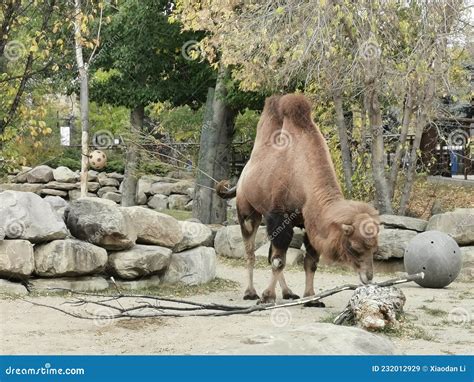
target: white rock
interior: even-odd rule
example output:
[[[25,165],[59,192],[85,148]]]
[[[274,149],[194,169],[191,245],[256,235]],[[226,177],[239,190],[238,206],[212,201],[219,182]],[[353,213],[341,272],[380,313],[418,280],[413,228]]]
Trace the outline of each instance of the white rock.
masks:
[[[220,229],[215,236],[214,245],[217,255],[235,258],[245,258],[245,250],[239,225],[231,225]],[[265,226],[259,226],[256,236],[255,245],[256,249],[268,242],[268,238]]]
[[[78,180],[77,175],[76,173],[71,170],[67,167],[63,166],[60,166],[53,170],[53,177],[56,181],[60,182],[69,183],[73,183],[77,181]]]
[[[183,233],[183,239],[175,246],[174,251],[178,252],[199,246],[211,246],[212,242],[213,234],[210,228],[203,224],[198,221],[179,221],[180,226]]]
[[[190,200],[190,199],[187,195],[173,194],[168,197],[168,203],[169,209],[184,210],[187,204]]]
[[[380,221],[385,227],[398,228],[413,230],[419,232],[424,232],[428,223],[426,220],[409,217],[396,215],[380,215]]]
[[[448,234],[460,245],[469,245],[474,244],[474,209],[465,208],[467,209],[457,209],[453,212],[449,212],[435,215],[430,218],[426,230],[437,230]]]
[[[27,172],[26,177],[28,183],[47,183],[53,180],[54,179],[53,174],[53,170],[51,167],[44,165],[40,165]]]
[[[0,242],[0,277],[18,279],[22,279],[31,275],[34,269],[34,264],[33,247],[31,243],[25,240],[4,240]]]
[[[214,248],[204,247],[199,247],[178,253],[173,253],[171,257],[171,262],[163,278],[163,282],[168,283],[175,283],[180,282],[191,285],[206,283],[212,280],[216,277],[216,254]]]
[[[0,279],[0,295],[4,294],[7,295],[27,295],[28,291],[25,286],[21,284],[22,283],[7,281],[9,280]]]
[[[147,204],[149,207],[157,211],[162,211],[168,208],[168,198],[166,195],[158,194],[157,194],[150,197]]]
[[[159,194],[166,195],[170,195],[172,187],[173,187],[173,183],[157,182],[158,183],[153,183],[151,187],[150,192],[152,195]]]
[[[384,228],[380,230],[379,237],[379,247],[377,252],[374,257],[377,260],[386,260],[392,258],[403,258],[405,250],[410,240],[417,235],[417,231]]]

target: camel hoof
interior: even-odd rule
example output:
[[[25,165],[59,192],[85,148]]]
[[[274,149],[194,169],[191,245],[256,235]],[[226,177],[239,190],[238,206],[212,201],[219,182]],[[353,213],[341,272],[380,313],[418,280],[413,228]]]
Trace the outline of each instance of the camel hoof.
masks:
[[[261,298],[256,294],[245,294],[243,298],[245,300],[257,300]]]
[[[307,307],[325,308],[325,304],[321,301],[311,301],[306,303],[302,306]]]
[[[288,300],[295,300],[300,299],[300,296],[297,295],[291,292],[289,293],[283,294],[283,299]]]

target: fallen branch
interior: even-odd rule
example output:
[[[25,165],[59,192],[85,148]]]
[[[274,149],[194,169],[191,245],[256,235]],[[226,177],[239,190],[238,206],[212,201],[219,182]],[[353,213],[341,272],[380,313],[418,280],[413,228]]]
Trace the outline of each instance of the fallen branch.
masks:
[[[290,307],[318,301],[324,298],[346,290],[354,290],[361,286],[354,284],[348,284],[321,292],[313,296],[306,297],[280,304],[264,304],[248,306],[234,306],[219,304],[208,304],[179,299],[154,296],[126,294],[117,289],[118,295],[112,296],[96,293],[79,292],[62,288],[52,288],[48,290],[67,292],[74,297],[74,301],[66,301],[62,304],[79,307],[90,305],[98,307],[102,312],[89,314],[79,314],[59,307],[24,299],[28,303],[38,306],[50,308],[76,318],[94,320],[108,319],[166,317],[179,317],[208,316],[219,317],[240,314],[250,314],[255,312]],[[420,273],[373,284],[382,287],[390,286],[422,279],[424,274]],[[126,308],[122,303],[128,299],[136,299],[136,304]],[[104,314],[103,309],[109,310],[110,314]],[[113,304],[117,302],[118,306]],[[100,298],[95,300],[92,298]]]

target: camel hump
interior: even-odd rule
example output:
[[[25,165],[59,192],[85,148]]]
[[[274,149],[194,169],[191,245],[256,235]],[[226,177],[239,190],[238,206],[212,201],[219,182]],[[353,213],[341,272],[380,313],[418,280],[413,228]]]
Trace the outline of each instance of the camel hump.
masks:
[[[294,124],[302,128],[307,128],[308,126],[312,126],[311,111],[311,104],[305,96],[301,94],[288,94],[283,96],[279,100],[279,113],[282,118],[287,118],[291,120]]]

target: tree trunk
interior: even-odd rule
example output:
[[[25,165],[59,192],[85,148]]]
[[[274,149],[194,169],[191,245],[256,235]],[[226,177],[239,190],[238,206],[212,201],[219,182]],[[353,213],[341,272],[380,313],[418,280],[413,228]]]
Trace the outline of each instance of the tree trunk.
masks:
[[[216,182],[228,178],[232,138],[236,113],[225,102],[226,91],[224,78],[227,76],[227,69],[221,67],[218,78],[215,91],[209,88],[206,109],[206,113],[200,139],[200,147],[197,178],[193,203],[193,217],[198,219],[203,223],[207,224],[214,223],[223,223],[227,218],[227,206],[226,201],[220,198],[215,194],[214,189]]]
[[[75,48],[76,62],[78,67],[80,84],[80,104],[81,126],[82,133],[81,136],[81,160],[80,193],[81,197],[86,197],[88,193],[88,170],[89,162],[88,158],[89,154],[89,108],[88,69],[84,62],[81,38],[82,13],[81,6],[81,0],[75,0],[75,18],[74,22],[75,44]]]
[[[131,112],[130,118],[131,124],[130,130],[131,138],[127,145],[124,179],[123,178],[121,205],[125,207],[136,205],[137,180],[137,169],[139,157],[137,143],[140,138],[140,133],[142,132],[144,120],[144,105],[137,105]]]
[[[336,93],[333,98],[334,102],[336,118],[336,122],[340,144],[344,176],[344,181],[346,190],[350,196],[352,193],[352,163],[351,154],[348,137],[347,128],[345,123],[343,105],[342,96],[340,93]]]
[[[370,129],[372,134],[372,148],[371,152],[372,156],[372,171],[374,182],[375,190],[376,206],[382,214],[390,214],[393,212],[389,195],[389,189],[387,180],[385,176],[385,170],[384,159],[385,155],[383,137],[382,116],[378,96],[373,82],[369,82],[367,85],[366,94],[366,108],[368,112]]]
[[[412,97],[410,89],[408,89],[404,105],[404,110],[402,120],[402,124],[399,141],[397,145],[395,154],[391,169],[389,187],[390,185],[390,198],[392,201],[394,194],[400,169],[401,160],[405,154],[406,150],[406,145],[409,128],[411,121],[413,112],[413,108]]]
[[[405,182],[400,202],[400,206],[398,211],[399,215],[405,215],[410,197],[416,173],[416,167],[418,156],[418,152],[423,132],[428,122],[428,109],[431,105],[434,97],[435,86],[434,82],[434,78],[429,78],[426,87],[425,95],[420,105],[420,110],[418,114],[417,119],[414,141],[410,154],[410,159]]]

